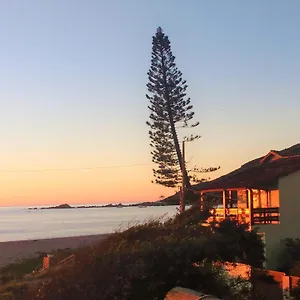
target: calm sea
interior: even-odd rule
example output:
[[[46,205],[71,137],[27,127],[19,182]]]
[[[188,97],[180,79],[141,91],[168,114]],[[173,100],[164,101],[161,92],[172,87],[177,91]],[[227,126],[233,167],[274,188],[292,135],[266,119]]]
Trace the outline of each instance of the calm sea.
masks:
[[[166,218],[174,216],[177,213],[176,206],[162,206],[160,207],[153,207],[141,208],[137,207],[119,208],[104,208],[45,210],[30,210],[26,207],[0,207],[0,242],[7,241],[50,238],[59,237],[87,235],[110,233],[121,227],[126,228],[131,222],[140,222],[162,216]]]

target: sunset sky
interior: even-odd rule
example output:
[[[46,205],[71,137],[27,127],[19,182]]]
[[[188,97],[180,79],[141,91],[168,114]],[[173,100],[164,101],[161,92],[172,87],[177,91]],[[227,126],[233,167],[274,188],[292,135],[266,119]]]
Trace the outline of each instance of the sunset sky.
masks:
[[[300,114],[300,1],[255,0],[251,1],[229,0],[225,1],[127,0],[112,1],[92,0],[2,0],[0,8],[0,154],[0,205],[38,205],[66,203],[94,203],[154,201],[161,195],[171,195],[175,190],[152,185],[152,166],[146,121],[149,115],[146,97],[147,72],[150,65],[152,36],[160,25],[170,39],[177,64],[189,86],[188,93],[194,106],[196,119],[200,121],[198,132],[202,137],[199,141],[187,145],[186,156],[190,166],[207,167],[220,165],[221,169],[210,177],[221,176],[253,158],[264,155],[271,149],[283,149],[299,142]]]

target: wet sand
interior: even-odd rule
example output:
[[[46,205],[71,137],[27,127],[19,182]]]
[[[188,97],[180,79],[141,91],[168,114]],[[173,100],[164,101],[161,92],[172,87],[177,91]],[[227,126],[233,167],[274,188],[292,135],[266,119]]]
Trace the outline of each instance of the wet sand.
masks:
[[[34,257],[37,253],[42,252],[50,252],[53,250],[71,248],[77,248],[92,244],[101,241],[109,235],[101,234],[99,235],[80,236],[74,237],[68,237],[47,239],[31,240],[18,241],[0,242],[0,268],[13,262],[16,262],[25,258]]]

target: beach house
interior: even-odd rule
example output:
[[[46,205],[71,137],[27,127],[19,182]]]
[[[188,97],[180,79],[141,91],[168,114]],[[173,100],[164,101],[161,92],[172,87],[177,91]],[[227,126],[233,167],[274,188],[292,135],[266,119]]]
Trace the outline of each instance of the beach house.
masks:
[[[266,246],[266,255],[267,259],[266,266],[270,269],[275,269],[278,265],[278,255],[280,251],[283,239],[288,237],[293,238],[300,238],[300,144],[281,151],[271,151],[264,156],[247,163],[242,166],[238,169],[228,174],[211,181],[202,183],[195,187],[199,192],[202,205],[204,202],[213,202],[212,209],[212,218],[216,221],[220,221],[226,218],[235,219],[241,222],[245,222],[249,223],[251,229],[257,228],[262,235]]]

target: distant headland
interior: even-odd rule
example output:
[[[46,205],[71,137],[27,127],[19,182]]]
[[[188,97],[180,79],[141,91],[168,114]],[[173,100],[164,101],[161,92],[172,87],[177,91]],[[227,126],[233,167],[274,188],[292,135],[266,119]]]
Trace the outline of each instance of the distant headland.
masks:
[[[86,205],[80,206],[72,206],[68,204],[61,204],[56,206],[48,207],[39,207],[27,208],[30,210],[36,210],[43,209],[41,210],[50,209],[69,209],[98,208],[114,208],[133,207],[139,207],[141,208],[153,206],[158,206],[177,205],[175,204],[169,204],[162,201],[158,201],[156,202],[147,202],[132,204],[121,204],[123,203],[116,204],[96,205],[92,205],[84,206]]]

